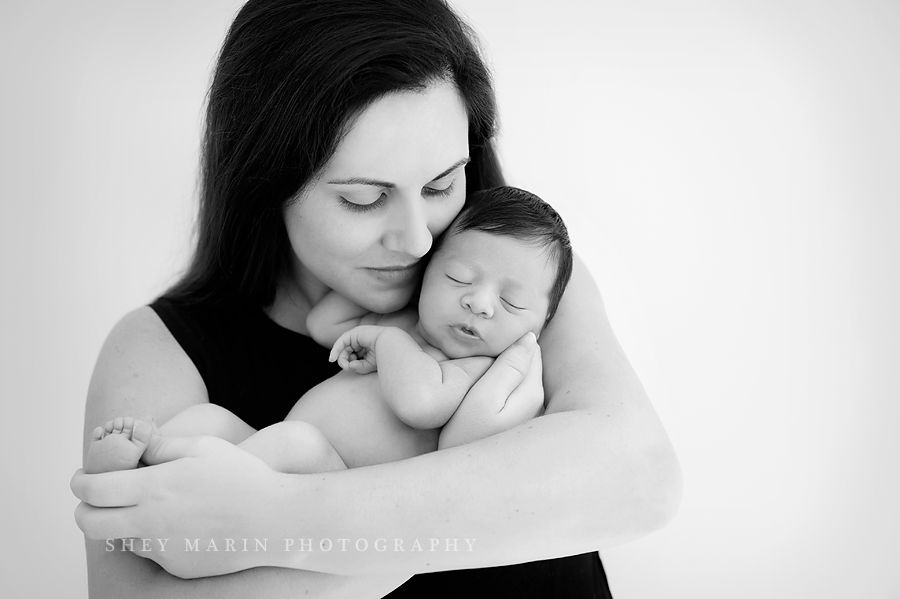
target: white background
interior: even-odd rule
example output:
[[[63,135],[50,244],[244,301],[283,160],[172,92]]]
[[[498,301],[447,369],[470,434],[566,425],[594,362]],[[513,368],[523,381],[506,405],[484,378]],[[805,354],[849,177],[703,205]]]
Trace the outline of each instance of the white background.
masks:
[[[578,249],[600,283],[612,322],[678,449],[686,490],[680,514],[664,532],[602,553],[615,598],[900,597],[900,479],[896,460],[900,457],[900,284],[900,3],[873,0],[587,1],[458,0],[479,32],[496,74],[502,121],[501,151],[510,183],[535,191],[562,211]],[[239,1],[48,0],[0,4],[0,339],[0,393],[3,399],[0,581],[10,597],[86,597],[83,547],[67,482],[80,463],[83,404],[92,366],[107,331],[127,311],[151,300],[171,283],[186,260],[196,197],[195,180],[201,108],[215,53]]]

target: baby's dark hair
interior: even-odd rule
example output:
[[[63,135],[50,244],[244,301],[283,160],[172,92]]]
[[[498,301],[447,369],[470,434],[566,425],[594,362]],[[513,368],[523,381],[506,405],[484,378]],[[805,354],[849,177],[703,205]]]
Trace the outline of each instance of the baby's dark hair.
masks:
[[[557,212],[537,195],[515,187],[503,186],[479,191],[469,195],[462,210],[450,226],[442,239],[454,234],[472,230],[510,237],[522,241],[532,243],[539,247],[547,248],[548,258],[557,262],[556,277],[550,293],[547,316],[544,325],[552,319],[571,276],[573,265],[573,254],[566,226]]]

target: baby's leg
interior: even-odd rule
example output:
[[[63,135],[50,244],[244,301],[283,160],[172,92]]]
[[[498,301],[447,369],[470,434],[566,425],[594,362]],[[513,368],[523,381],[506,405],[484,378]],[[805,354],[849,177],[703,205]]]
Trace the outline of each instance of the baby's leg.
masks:
[[[346,469],[344,462],[331,444],[316,427],[306,422],[294,420],[278,423],[261,430],[240,443],[239,447],[260,458],[273,469],[280,472],[297,474],[332,471]]]
[[[150,422],[140,421],[130,417],[120,417],[94,429],[85,462],[85,472],[96,473],[135,468],[154,435],[175,436],[188,436],[207,435],[216,436],[237,444],[254,434],[255,430],[227,410],[215,405],[206,403],[193,406],[176,415],[159,428]]]
[[[211,435],[227,440],[261,459],[274,470],[286,473],[306,473],[332,471],[346,468],[341,458],[324,436],[316,427],[308,423],[298,421],[277,423],[258,432],[229,411],[217,405],[207,403],[193,406],[180,413],[160,427],[160,432],[166,436],[182,436]]]
[[[205,435],[219,437],[233,444],[239,444],[257,431],[226,409],[212,403],[202,403],[190,407],[176,415],[160,427],[160,433],[166,436],[184,437]]]
[[[224,408],[211,404],[198,404],[178,414],[158,429],[154,424],[135,420],[131,417],[119,417],[94,430],[84,465],[86,473],[96,473],[135,468],[153,437],[211,435],[228,440],[261,459],[274,470],[287,473],[310,473],[346,469],[343,460],[321,432],[313,425],[300,421],[278,423],[258,432]]]

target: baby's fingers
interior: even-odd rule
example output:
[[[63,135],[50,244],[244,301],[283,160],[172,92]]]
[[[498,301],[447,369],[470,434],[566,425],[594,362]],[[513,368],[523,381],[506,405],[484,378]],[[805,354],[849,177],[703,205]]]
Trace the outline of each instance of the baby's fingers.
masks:
[[[337,358],[337,362],[339,366],[343,369],[348,369],[350,365],[355,358],[352,351],[349,347],[344,347],[340,352]]]
[[[365,367],[365,363],[359,360],[355,360],[350,362],[348,368],[352,371],[358,374],[362,374]]]
[[[376,369],[375,365],[366,360],[357,359],[350,363],[350,369],[354,372],[358,374],[367,374],[375,371]]]
[[[332,347],[329,356],[329,362],[334,362],[339,359],[340,354],[348,348],[348,341],[346,333],[339,337],[336,341]]]

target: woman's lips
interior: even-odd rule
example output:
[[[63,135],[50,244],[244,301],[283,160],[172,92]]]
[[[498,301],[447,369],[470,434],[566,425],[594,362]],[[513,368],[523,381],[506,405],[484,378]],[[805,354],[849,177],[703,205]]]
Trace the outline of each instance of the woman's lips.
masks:
[[[408,265],[404,265],[381,267],[366,267],[365,270],[375,278],[381,281],[389,283],[405,283],[411,280],[417,279],[419,269],[418,268],[419,263],[413,263]]]

